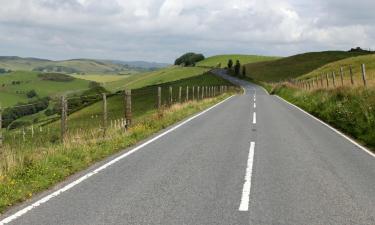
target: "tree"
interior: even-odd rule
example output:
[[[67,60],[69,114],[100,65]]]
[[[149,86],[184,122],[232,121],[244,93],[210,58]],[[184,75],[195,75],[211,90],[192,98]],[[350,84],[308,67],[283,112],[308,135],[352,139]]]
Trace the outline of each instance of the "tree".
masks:
[[[238,76],[240,72],[241,65],[239,61],[240,60],[236,60],[236,63],[234,68],[235,72],[235,75]]]
[[[242,68],[242,76],[245,77],[246,77],[246,68],[244,65]]]
[[[32,98],[37,96],[37,94],[35,90],[31,90],[27,92],[26,95],[28,98]]]
[[[204,56],[203,54],[199,54],[191,52],[190,52],[181,56],[175,60],[175,65],[191,66],[195,66],[196,63],[206,58]]]
[[[232,59],[229,59],[227,65],[229,69],[231,69],[233,65],[233,63]]]

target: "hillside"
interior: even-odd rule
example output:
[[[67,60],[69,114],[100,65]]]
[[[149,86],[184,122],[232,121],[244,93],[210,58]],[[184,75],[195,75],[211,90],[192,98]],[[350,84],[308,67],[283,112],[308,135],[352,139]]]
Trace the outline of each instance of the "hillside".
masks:
[[[14,71],[18,70],[29,71],[57,72],[66,73],[73,74],[71,73],[84,74],[132,74],[138,72],[139,70],[143,71],[145,69],[140,69],[131,67],[127,65],[116,64],[111,62],[102,60],[82,59],[75,59],[59,61],[54,61],[42,59],[32,58],[10,57],[4,56],[0,56],[0,68],[13,70]]]
[[[301,54],[288,57],[272,61],[266,62],[251,63],[246,65],[247,76],[251,78],[256,80],[270,82],[286,80],[291,78],[295,78],[312,71],[324,65],[329,63],[347,58],[364,55],[369,53],[357,52],[331,51],[326,51],[324,52],[314,52]]]
[[[150,72],[135,75],[127,77],[123,79],[112,82],[106,83],[104,85],[105,88],[109,90],[114,91],[121,89],[128,88],[132,89],[152,85],[169,82],[200,75],[208,71],[209,69],[197,67],[186,67],[172,66],[169,67]]]
[[[8,74],[4,74],[0,75],[0,102],[2,106],[10,106],[15,104],[19,102],[26,102],[30,99],[26,95],[27,92],[31,90],[35,90],[39,97],[41,97],[65,94],[82,91],[88,89],[90,82],[85,80],[73,78],[70,80],[49,80],[45,78],[39,76],[39,72],[25,71],[16,71]],[[55,75],[61,77],[65,75],[57,75]]]
[[[226,67],[227,65],[228,60],[231,59],[235,62],[238,58],[241,64],[246,64],[255,62],[268,61],[278,59],[281,57],[264,56],[250,55],[231,54],[233,55],[218,55],[209,57],[204,60],[197,63],[197,66],[210,67],[216,67],[220,62],[222,68]]]

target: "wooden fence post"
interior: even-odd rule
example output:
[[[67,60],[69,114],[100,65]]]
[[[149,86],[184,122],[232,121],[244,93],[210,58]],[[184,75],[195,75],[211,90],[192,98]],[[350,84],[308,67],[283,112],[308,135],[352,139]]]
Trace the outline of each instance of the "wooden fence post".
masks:
[[[333,86],[336,87],[335,78],[335,72],[332,72],[332,74]]]
[[[326,74],[326,79],[327,89],[329,86],[329,77],[327,76],[329,76],[327,72]]]
[[[171,85],[169,88],[169,105],[172,105],[173,103],[173,90]]]
[[[127,130],[131,125],[132,123],[132,104],[131,99],[132,93],[131,95],[131,90],[126,90],[125,93],[126,106],[125,109],[125,119],[126,124],[125,126]]]
[[[350,64],[349,68],[350,72],[351,84],[352,85],[354,85],[354,80],[352,67]]]
[[[66,101],[65,96],[62,96],[61,99],[61,141],[64,142],[66,137],[67,127],[67,99]]]
[[[344,86],[344,82],[343,77],[344,76],[343,67],[340,67],[340,74],[341,82],[342,86]]]
[[[179,89],[178,100],[179,98],[179,103],[182,103],[182,88],[180,85]]]
[[[186,103],[189,99],[189,88],[187,85],[186,90]]]
[[[365,64],[363,64],[361,65],[362,71],[362,76],[363,82],[365,87],[367,87],[366,74],[366,69]]]
[[[195,98],[195,86],[193,86],[192,89],[192,99],[194,102]]]
[[[158,87],[158,91],[157,95],[158,97],[157,102],[157,106],[160,111],[161,107],[161,87]]]
[[[3,143],[2,127],[2,108],[0,103],[0,149],[2,147]]]
[[[106,135],[107,129],[107,116],[108,118],[107,109],[107,102],[106,93],[104,93],[102,94],[103,102],[103,137],[107,136]]]
[[[201,99],[200,98],[200,86],[198,86],[197,89],[197,100]]]
[[[323,80],[323,74],[321,74],[320,78],[321,84],[322,89],[324,85]]]

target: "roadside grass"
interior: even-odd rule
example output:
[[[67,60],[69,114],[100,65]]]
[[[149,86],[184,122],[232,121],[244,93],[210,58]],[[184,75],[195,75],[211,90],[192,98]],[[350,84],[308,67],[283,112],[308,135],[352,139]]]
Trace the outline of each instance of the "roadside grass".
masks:
[[[342,87],[334,89],[320,89],[312,91],[307,91],[296,88],[286,83],[275,85],[271,93],[272,94],[276,94],[290,102],[296,105],[340,130],[356,139],[373,150],[375,149],[375,89],[354,88]]]
[[[191,101],[184,103],[175,105],[160,112],[154,112],[145,117],[126,132],[121,129],[112,128],[108,130],[107,138],[102,138],[100,130],[88,130],[78,133],[71,133],[65,144],[56,144],[41,148],[36,149],[31,146],[24,146],[24,149],[19,149],[17,154],[11,149],[6,146],[1,153],[1,159],[7,158],[8,164],[14,163],[22,157],[22,162],[17,162],[18,165],[9,171],[0,173],[0,212],[3,212],[9,207],[27,199],[31,198],[34,194],[46,189],[75,173],[82,170],[112,154],[118,152],[122,149],[129,147],[146,138],[164,128],[169,126],[226,98],[231,94],[227,93],[219,96],[215,98],[211,98],[200,101]]]
[[[16,71],[8,74],[0,75],[0,103],[3,107],[15,105],[17,103],[21,101],[26,103],[28,100],[26,93],[31,90],[35,90],[39,97],[52,96],[71,93],[78,92],[89,89],[89,81],[80,79],[75,79],[71,81],[65,82],[59,81],[43,80],[38,76],[39,72],[20,71]],[[18,82],[20,83],[13,83]]]
[[[209,57],[197,63],[197,66],[204,67],[216,67],[219,63],[221,64],[221,68],[225,68],[229,59],[233,59],[234,64],[238,59],[242,65],[255,62],[268,61],[269,61],[281,58],[279,57],[269,56],[249,55],[233,54],[229,55],[218,55]]]
[[[188,67],[170,66],[172,67],[162,68],[162,69],[145,73],[133,75],[123,79],[113,82],[105,83],[104,87],[111,91],[116,91],[126,89],[133,89],[153,85],[169,82],[196,76],[200,75],[209,71],[210,70],[206,68],[194,67]]]
[[[289,79],[296,78],[313,71],[329,63],[348,58],[363,55],[368,53],[349,52],[337,51],[328,51],[324,52],[314,52],[301,54],[280,59],[272,61],[252,63],[245,65],[246,68],[247,76],[255,80],[267,82],[274,82],[285,81]]]

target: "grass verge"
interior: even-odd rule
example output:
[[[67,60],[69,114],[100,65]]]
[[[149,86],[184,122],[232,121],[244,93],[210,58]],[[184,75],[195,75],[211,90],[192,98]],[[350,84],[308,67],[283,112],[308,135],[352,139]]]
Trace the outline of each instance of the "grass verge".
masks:
[[[38,151],[34,151],[35,149],[24,150],[24,163],[20,166],[12,170],[5,174],[0,174],[0,212],[4,212],[8,207],[32,197],[34,194],[47,189],[71,175],[88,167],[94,163],[125,148],[129,147],[159,131],[181,120],[213,105],[228,97],[231,93],[226,93],[215,98],[211,98],[200,101],[190,101],[186,103],[173,105],[173,106],[160,112],[155,112],[145,117],[126,132],[118,129],[110,129],[106,138],[98,138],[100,135],[100,131],[90,131],[73,134],[64,145],[60,144],[52,145],[43,149]],[[6,152],[2,151],[2,157],[7,157]],[[14,156],[14,154],[10,154],[7,156]]]

